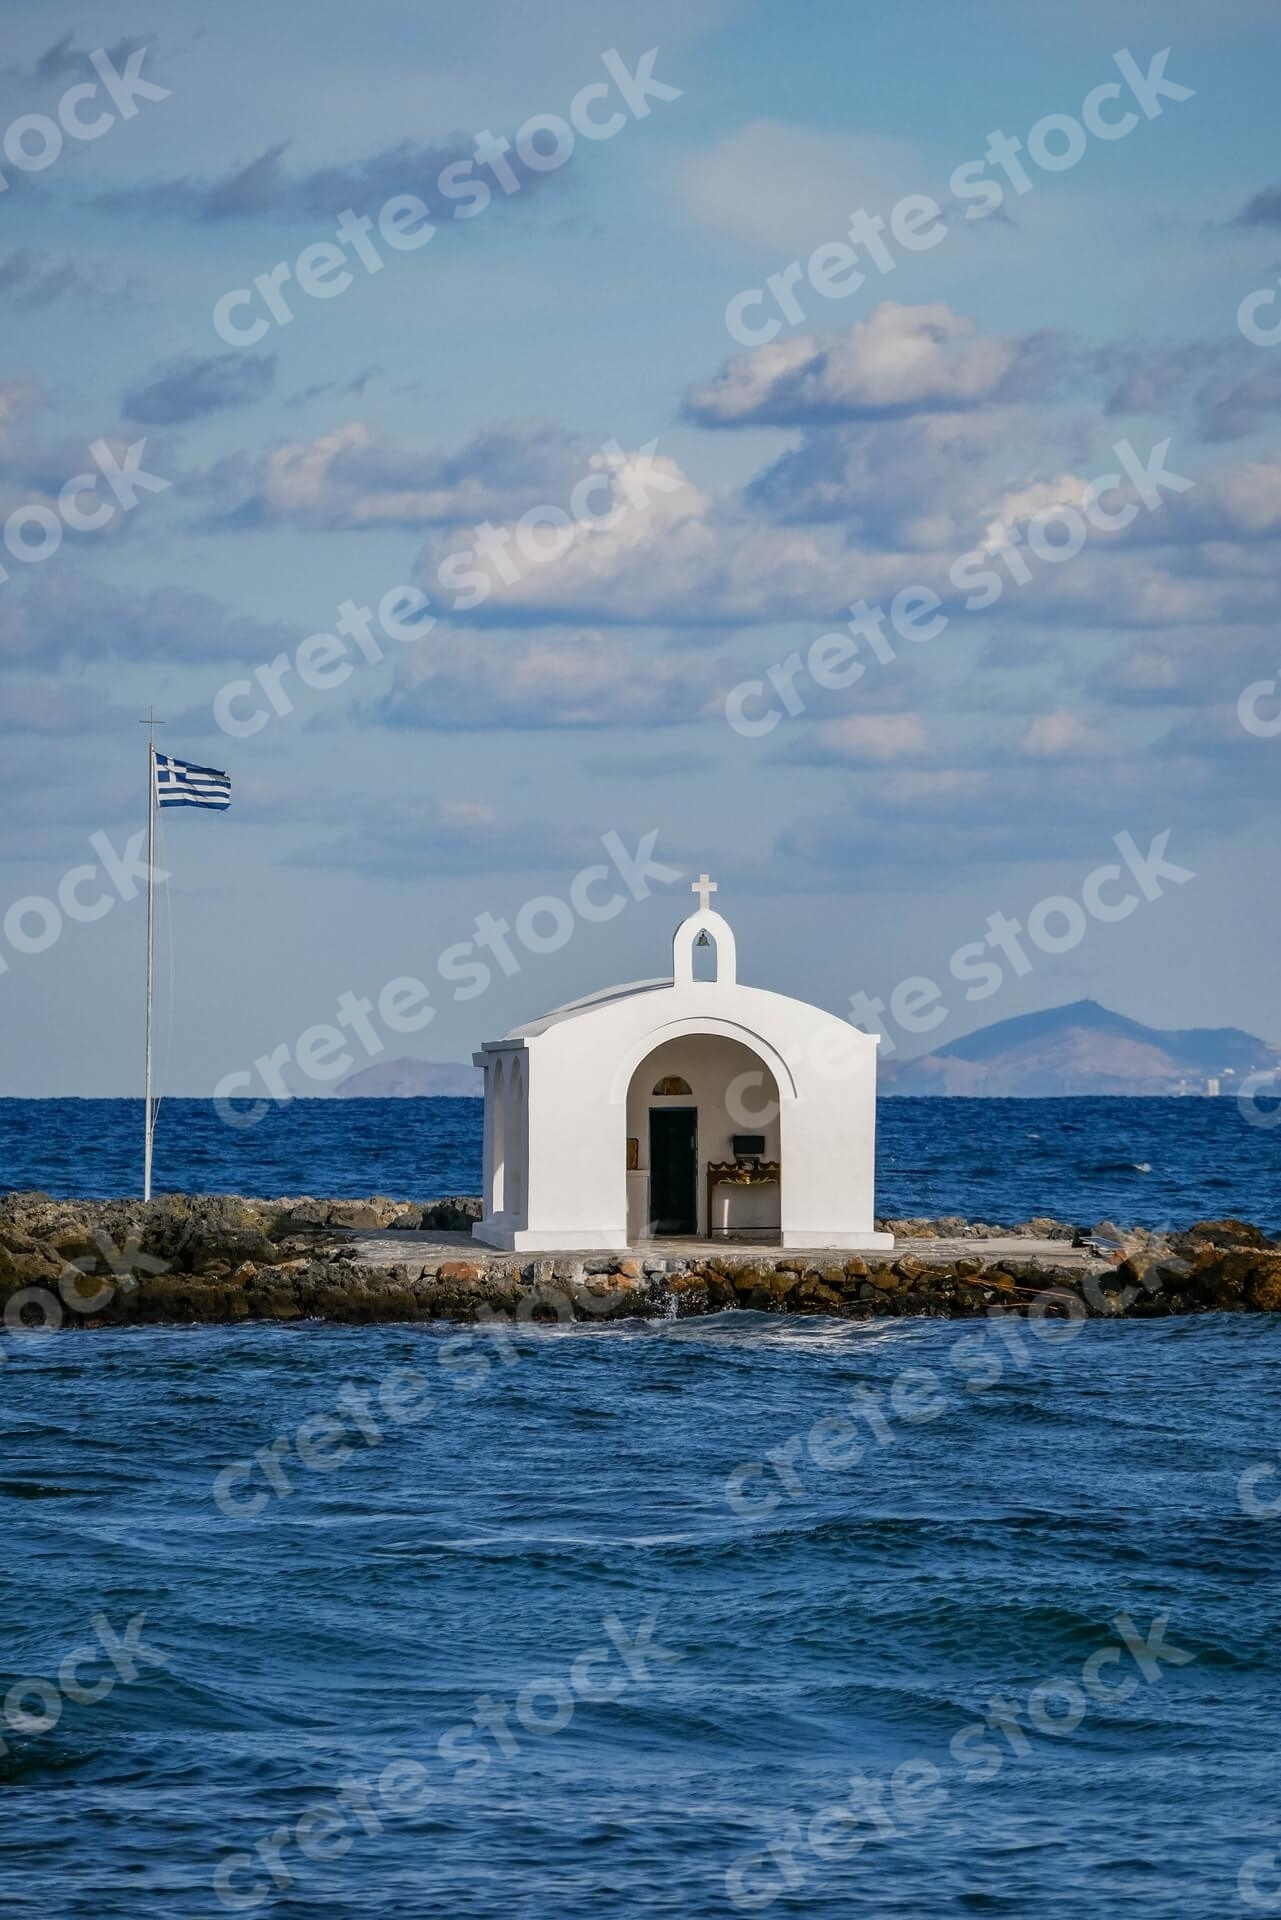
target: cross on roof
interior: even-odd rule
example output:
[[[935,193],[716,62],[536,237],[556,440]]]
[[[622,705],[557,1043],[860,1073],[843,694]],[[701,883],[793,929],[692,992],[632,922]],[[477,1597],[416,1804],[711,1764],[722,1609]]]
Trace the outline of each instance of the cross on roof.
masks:
[[[699,880],[691,885],[691,890],[700,895],[700,906],[702,911],[706,912],[710,910],[710,895],[718,890],[717,884],[711,880],[705,872],[699,876]]]

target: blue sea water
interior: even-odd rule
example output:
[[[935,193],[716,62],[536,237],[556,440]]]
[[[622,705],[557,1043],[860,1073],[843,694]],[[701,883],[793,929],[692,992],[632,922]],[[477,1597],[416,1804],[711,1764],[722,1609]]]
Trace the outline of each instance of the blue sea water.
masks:
[[[1086,1225],[1103,1220],[1156,1227],[1231,1213],[1281,1231],[1281,1128],[1249,1125],[1234,1099],[965,1100],[884,1098],[878,1108],[877,1210],[888,1217],[950,1214],[1007,1224],[1044,1214]],[[229,1128],[208,1101],[165,1100],[156,1132],[155,1190],[360,1197],[375,1193],[414,1200],[481,1191],[481,1103],[471,1099],[336,1101],[302,1100],[272,1108],[255,1127]],[[142,1109],[138,1100],[0,1100],[0,1190],[38,1188],[61,1197],[130,1195],[140,1192]]]
[[[846,1323],[736,1313],[680,1323],[519,1328],[507,1343],[454,1328],[169,1328],[8,1338],[2,1379],[3,1685],[43,1675],[60,1718],[45,1732],[0,1727],[0,1905],[24,1920],[172,1920],[172,1916],[426,1916],[783,1915],[1082,1920],[1214,1920],[1238,1912],[1241,1863],[1281,1847],[1274,1754],[1281,1709],[1277,1519],[1242,1514],[1236,1482],[1281,1439],[1281,1322],[1248,1315],[1083,1326],[1062,1345],[937,1322]],[[135,1676],[90,1705],[51,1691],[66,1655],[145,1612]],[[273,1462],[290,1490],[273,1495],[260,1466],[216,1501],[216,1475],[278,1442]],[[298,1461],[301,1426],[336,1411],[344,1432],[324,1440],[326,1471]],[[861,1392],[883,1425],[860,1416],[861,1459],[833,1419]],[[1124,1641],[1157,1621],[1167,1649],[1146,1674]],[[814,1816],[849,1799],[857,1775],[879,1816]],[[418,1397],[406,1421],[381,1411],[387,1382]],[[114,1670],[87,1658],[72,1674],[90,1695]],[[675,1657],[624,1659],[618,1636]],[[26,1713],[49,1717],[49,1697],[22,1693]],[[1269,1899],[1281,1877],[1265,1864],[1257,1883]]]
[[[1237,1875],[1252,1860],[1261,1899],[1281,1888],[1275,1749],[1281,1714],[1281,1519],[1265,1512],[1281,1481],[1264,1472],[1247,1515],[1237,1483],[1281,1444],[1281,1317],[1244,1315],[1044,1327],[884,1320],[854,1323],[735,1312],[696,1320],[515,1328],[262,1326],[0,1333],[0,1902],[21,1920],[157,1920],[245,1911],[281,1920],[734,1915],[1206,1920],[1243,1913]],[[1245,1126],[1231,1102],[891,1102],[881,1106],[880,1203],[883,1211],[1148,1220],[1234,1211],[1275,1226],[1274,1134]],[[208,1190],[428,1196],[477,1186],[475,1102],[300,1103],[235,1134],[198,1103],[168,1103],[159,1136],[160,1184]],[[0,1181],[75,1195],[136,1186],[137,1103],[0,1102]],[[1145,1670],[1126,1644],[1156,1622],[1168,1650]],[[127,1641],[143,1650],[107,1664],[97,1630]]]

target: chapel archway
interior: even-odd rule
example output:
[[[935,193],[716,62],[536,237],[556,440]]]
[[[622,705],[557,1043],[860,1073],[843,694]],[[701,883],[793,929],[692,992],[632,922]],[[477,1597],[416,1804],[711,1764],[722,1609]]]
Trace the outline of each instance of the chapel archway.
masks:
[[[627,1217],[629,1242],[658,1238],[710,1238],[768,1243],[778,1241],[781,1217],[780,1103],[777,1081],[767,1062],[747,1044],[718,1033],[695,1031],[667,1039],[644,1056],[632,1073],[627,1094]]]

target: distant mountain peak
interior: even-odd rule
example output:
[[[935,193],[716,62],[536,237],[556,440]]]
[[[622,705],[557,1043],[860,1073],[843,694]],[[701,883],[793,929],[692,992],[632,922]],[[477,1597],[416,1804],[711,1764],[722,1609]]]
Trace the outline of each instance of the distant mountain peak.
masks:
[[[1032,1097],[1083,1094],[1156,1094],[1230,1092],[1234,1082],[1255,1071],[1270,1072],[1281,1066],[1281,1050],[1237,1028],[1172,1030],[1155,1029],[1087,999],[1002,1020],[912,1061],[885,1061],[881,1077],[886,1093]]]

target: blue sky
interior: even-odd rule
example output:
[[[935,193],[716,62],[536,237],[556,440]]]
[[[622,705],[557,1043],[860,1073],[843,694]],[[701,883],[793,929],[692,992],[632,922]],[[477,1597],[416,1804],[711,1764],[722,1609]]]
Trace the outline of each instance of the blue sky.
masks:
[[[167,818],[177,1001],[162,1083],[191,1095],[401,975],[431,984],[435,1019],[386,1050],[454,1061],[515,1022],[612,980],[661,974],[692,875],[708,867],[737,930],[742,975],[833,1008],[919,975],[946,982],[953,951],[1053,893],[1073,897],[1125,831],[1144,849],[1159,832],[1194,877],[970,1006],[953,982],[935,1044],[993,1019],[1090,995],[1153,1025],[1238,1024],[1281,1041],[1275,994],[1278,739],[1247,732],[1236,715],[1241,689],[1275,674],[1281,351],[1242,338],[1238,305],[1281,275],[1281,200],[1274,130],[1280,24],[1263,0],[850,8],[703,0],[487,5],[437,19],[395,0],[294,12],[171,4],[160,14],[7,3],[0,133],[96,80],[94,50],[166,91],[35,171],[0,159],[0,520],[34,538],[97,441],[170,483],[34,561],[0,549],[0,918],[26,897],[52,899],[99,832],[120,847],[145,819],[142,711],[155,702],[164,750],[231,771],[233,810]],[[139,1090],[143,902],[122,900],[31,953],[0,936],[0,1094],[117,1093]],[[541,894],[563,897],[610,833],[630,847],[656,830],[656,857],[683,874],[458,1000],[437,976],[438,956]],[[1168,438],[1168,468],[1194,484],[1146,509],[1126,478],[1106,499],[1136,516],[972,611],[948,571],[997,522],[1017,530],[1116,467],[1122,439],[1143,459]],[[652,442],[668,488],[459,611],[437,570],[487,523],[508,533],[594,472],[628,504],[603,447],[629,457]],[[938,595],[947,630],[877,661],[843,691],[799,684],[805,710],[750,738],[726,721],[726,694],[916,582]],[[213,719],[218,690],[402,586],[427,594],[433,625],[323,691],[286,679],[294,710],[236,738]],[[525,164],[476,216],[460,220],[437,180],[488,131],[507,140],[598,82],[590,113],[623,123],[548,172]],[[1178,98],[1058,171],[1028,161],[1028,131],[1121,77],[1119,48],[1145,73],[1164,47]],[[862,209],[887,220],[908,194],[935,199],[938,244],[910,250],[838,299],[805,282],[805,263]],[[371,218],[382,265],[325,299],[298,290],[296,268],[349,209]],[[1022,141],[1031,187],[978,220],[948,182],[999,130]],[[216,302],[287,261],[292,319],[237,347],[214,329]],[[730,336],[726,307],[799,260],[801,307],[757,347]],[[403,251],[377,236],[380,208],[416,193],[436,232]],[[604,54],[632,73],[654,47],[654,78],[680,93],[630,112]],[[1137,106],[1126,85],[1101,108],[1105,122]]]

